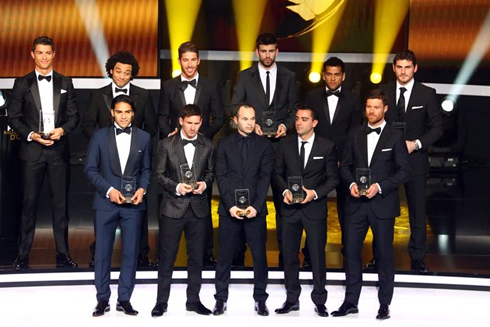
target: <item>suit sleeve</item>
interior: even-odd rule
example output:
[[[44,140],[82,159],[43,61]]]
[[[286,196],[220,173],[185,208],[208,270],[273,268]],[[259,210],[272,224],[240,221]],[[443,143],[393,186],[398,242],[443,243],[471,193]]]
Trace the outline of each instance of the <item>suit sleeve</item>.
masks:
[[[278,190],[281,194],[284,190],[288,189],[288,184],[284,177],[285,173],[285,167],[284,144],[283,140],[281,140],[277,149],[274,162],[273,175],[272,179]]]
[[[347,190],[348,190],[351,184],[355,182],[355,178],[352,172],[354,163],[353,152],[353,141],[355,136],[354,131],[350,132],[346,143],[344,147],[340,162],[340,175],[342,180],[342,184],[346,186]]]
[[[443,122],[442,117],[439,110],[436,97],[436,93],[434,89],[430,89],[428,96],[427,103],[427,118],[428,120],[426,133],[421,137],[419,139],[422,144],[422,147],[426,150],[442,136],[443,132]]]
[[[225,207],[227,211],[234,205],[233,195],[233,191],[229,187],[230,183],[228,177],[228,158],[226,154],[224,142],[227,140],[223,140],[218,143],[216,154],[216,167],[215,165],[216,177],[218,186],[221,200]]]
[[[24,139],[27,139],[28,136],[32,131],[26,123],[23,117],[23,108],[26,94],[28,90],[27,82],[23,79],[16,79],[14,83],[12,94],[8,106],[9,125]]]
[[[102,145],[99,137],[92,137],[87,150],[85,166],[84,172],[88,179],[92,184],[100,195],[105,198],[107,192],[112,185],[101,175],[99,170],[100,160],[100,152],[102,149]]]
[[[208,138],[211,139],[216,135],[223,125],[224,119],[224,110],[221,95],[216,84],[213,83],[211,92],[210,96],[209,109],[211,124],[206,128],[202,128],[202,134]]]
[[[296,83],[296,76],[293,72],[288,80],[288,115],[286,119],[282,122],[286,126],[287,130],[290,130],[294,125],[296,109],[297,106],[299,101],[298,91]]]
[[[395,144],[393,148],[394,152],[395,170],[395,174],[390,176],[382,181],[378,181],[382,191],[381,196],[384,197],[391,192],[398,190],[398,187],[409,180],[411,176],[410,166],[408,160],[409,160],[409,156],[408,152],[402,133],[395,131],[397,135]]]
[[[71,78],[66,78],[66,82],[67,100],[65,111],[65,115],[66,121],[59,127],[63,128],[65,135],[70,134],[77,126],[79,122],[80,118],[77,103],[75,90],[73,86]]]
[[[143,129],[150,134],[151,138],[152,137],[156,134],[158,129],[157,118],[156,112],[155,112],[152,99],[149,92],[147,92],[147,99],[144,110],[144,122]]]
[[[238,76],[237,82],[233,90],[232,100],[230,105],[228,114],[231,116],[231,115],[234,111],[235,106],[242,102],[244,102],[246,98],[246,87],[245,74],[241,71]]]
[[[340,180],[338,169],[338,163],[335,149],[333,143],[328,146],[329,150],[327,155],[327,159],[325,165],[326,177],[325,183],[314,189],[318,196],[318,199],[321,199],[325,197],[339,184]]]
[[[170,194],[175,196],[175,192],[178,182],[167,176],[170,175],[169,168],[170,160],[168,150],[169,146],[170,148],[169,141],[172,139],[166,138],[159,141],[158,146],[157,154],[155,158],[156,162],[154,165],[155,169],[154,173],[154,177],[159,185],[163,186],[164,189]],[[178,176],[175,177],[178,178]]]
[[[161,93],[158,110],[157,117],[159,131],[160,135],[159,136],[160,140],[165,139],[172,130],[169,120],[170,120],[171,101],[170,100],[170,92],[168,83],[163,82],[161,88]]]
[[[142,166],[140,167],[141,171],[139,183],[139,187],[143,188],[143,189],[147,190],[150,183],[152,170],[151,165],[151,161],[152,145],[151,140],[152,139],[148,138],[146,140],[146,144],[145,149],[143,154],[142,163],[141,161]]]
[[[209,151],[210,151],[208,159],[206,162],[206,166],[204,169],[204,180],[203,180],[206,184],[206,189],[212,188],[212,184],[215,176],[214,170],[215,172],[215,163],[214,165],[215,159],[214,148],[211,141],[209,141],[210,147]]]
[[[86,110],[84,113],[81,124],[82,133],[89,139],[91,138],[97,128],[98,116],[97,103],[96,99],[97,95],[92,91],[88,108]]]

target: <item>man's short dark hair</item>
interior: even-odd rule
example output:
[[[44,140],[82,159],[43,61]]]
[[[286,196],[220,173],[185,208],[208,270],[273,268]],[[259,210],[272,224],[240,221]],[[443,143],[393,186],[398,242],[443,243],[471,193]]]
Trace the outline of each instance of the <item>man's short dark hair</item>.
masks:
[[[233,107],[232,116],[233,117],[237,117],[238,119],[238,114],[241,108],[249,108],[255,110],[251,104],[244,102],[242,102]]]
[[[106,71],[108,77],[112,78],[112,75],[110,71],[114,69],[115,65],[119,62],[123,64],[131,65],[132,69],[131,80],[138,75],[140,68],[138,61],[132,53],[128,51],[121,50],[112,55],[107,61],[105,65]]]
[[[114,98],[113,99],[111,103],[111,110],[114,110],[117,104],[122,102],[130,105],[134,113],[136,108],[133,98],[131,96],[123,94],[122,94],[120,95],[119,95]]]
[[[269,33],[263,33],[259,35],[256,40],[256,49],[258,49],[260,45],[277,45],[277,39],[273,34]]]
[[[322,71],[325,72],[327,67],[340,67],[342,73],[346,72],[345,71],[345,65],[343,61],[340,58],[336,57],[332,57],[325,61],[323,65]]]
[[[186,117],[196,116],[200,116],[202,119],[202,112],[201,108],[197,105],[193,104],[188,104],[184,106],[183,109],[180,114],[180,118],[184,119]]]
[[[43,35],[45,36],[40,36],[36,37],[34,41],[33,40],[32,51],[34,52],[37,45],[47,45],[51,46],[52,50],[55,51],[55,46],[53,41],[51,37],[47,36]]]
[[[386,93],[380,89],[373,89],[369,91],[366,97],[366,102],[370,99],[379,99],[383,101],[383,106],[387,106],[388,104],[388,97],[387,93]]]
[[[178,49],[178,53],[179,59],[182,58],[182,55],[187,52],[192,52],[196,53],[196,54],[199,59],[199,50],[197,46],[194,43],[190,42],[185,42],[181,44]]]
[[[304,104],[298,104],[296,108],[296,111],[301,110],[306,110],[311,112],[311,117],[312,115],[313,120],[318,120],[318,114],[314,107]]]
[[[393,60],[393,64],[396,65],[396,62],[400,60],[405,60],[410,61],[414,64],[412,65],[415,66],[417,65],[417,61],[416,56],[413,51],[406,49],[402,51],[397,53],[394,58]]]

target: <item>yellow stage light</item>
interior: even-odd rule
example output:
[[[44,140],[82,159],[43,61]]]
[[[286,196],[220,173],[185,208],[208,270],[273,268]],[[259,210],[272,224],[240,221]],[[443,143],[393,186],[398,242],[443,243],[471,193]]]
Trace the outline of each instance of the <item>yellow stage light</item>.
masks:
[[[391,0],[376,0],[375,6],[374,27],[374,39],[373,60],[372,73],[378,73],[383,71],[397,35],[408,11],[410,4],[410,0],[399,0],[395,1]]]
[[[170,47],[172,62],[172,72],[181,68],[178,62],[178,47],[183,43],[191,40],[195,24],[202,0],[188,0],[184,1],[180,0],[165,0],[165,4],[167,15],[167,19],[170,42]]]
[[[311,71],[309,75],[309,81],[313,83],[317,83],[320,82],[321,78],[321,74],[319,72]]]
[[[236,24],[236,28],[238,41],[238,45],[240,53],[240,70],[248,68],[252,64],[255,46],[255,41],[259,33],[261,22],[267,1],[265,0],[255,0],[252,2],[248,0],[233,0],[234,15]]]
[[[181,73],[181,69],[173,69],[172,72],[172,77],[176,77],[180,75]]]
[[[370,76],[370,79],[373,84],[379,84],[382,80],[382,74],[378,72],[372,72]]]

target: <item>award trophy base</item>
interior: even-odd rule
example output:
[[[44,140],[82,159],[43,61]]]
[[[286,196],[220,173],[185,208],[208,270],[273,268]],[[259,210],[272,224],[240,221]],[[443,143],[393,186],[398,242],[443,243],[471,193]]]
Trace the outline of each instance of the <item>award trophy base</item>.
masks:
[[[272,138],[276,136],[276,133],[274,132],[268,132],[264,133],[265,136],[269,138]]]
[[[366,196],[367,194],[367,189],[360,189],[359,192],[360,196]]]
[[[126,196],[125,199],[126,200],[122,203],[128,204],[132,204],[131,196]]]
[[[300,196],[296,197],[293,196],[292,203],[294,204],[298,204],[302,202],[303,202],[304,198]]]
[[[38,133],[41,137],[41,138],[45,140],[49,140],[51,135],[49,132],[38,132]]]
[[[238,211],[237,212],[238,216],[241,217],[245,218],[250,214],[250,210],[240,210]]]

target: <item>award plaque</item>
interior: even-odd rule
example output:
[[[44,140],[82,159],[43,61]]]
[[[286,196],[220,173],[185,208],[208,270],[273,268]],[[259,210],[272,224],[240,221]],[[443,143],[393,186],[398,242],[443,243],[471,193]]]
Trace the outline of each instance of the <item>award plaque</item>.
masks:
[[[121,187],[122,193],[125,198],[125,203],[132,203],[131,197],[132,198],[136,190],[136,177],[130,176],[122,176],[121,179]]]
[[[245,210],[250,206],[250,194],[249,189],[236,189],[235,192],[235,204],[240,210],[236,213],[241,217],[246,217],[250,212],[249,210]]]
[[[262,114],[262,131],[265,136],[270,137],[274,137],[276,134],[277,129],[277,125],[275,119],[275,111],[264,111]]]
[[[396,129],[401,131],[404,135],[406,131],[406,122],[392,122],[392,126]]]
[[[198,188],[197,183],[197,181],[194,169],[194,165],[190,166],[187,163],[185,164],[180,165],[181,175],[181,182],[185,184],[187,184],[191,186],[192,190],[194,190]]]
[[[368,168],[357,168],[356,171],[356,183],[358,187],[359,194],[362,196],[365,196],[371,184],[371,176],[370,169]]]
[[[42,139],[49,140],[50,138],[50,130],[47,130],[50,125],[51,127],[51,119],[54,118],[49,115],[44,115],[42,110],[40,110],[39,113],[39,125],[38,134],[40,134]]]
[[[300,176],[291,176],[293,177],[288,177],[288,188],[292,194],[292,203],[296,203],[294,204],[300,203],[304,200],[303,183],[302,177]]]

